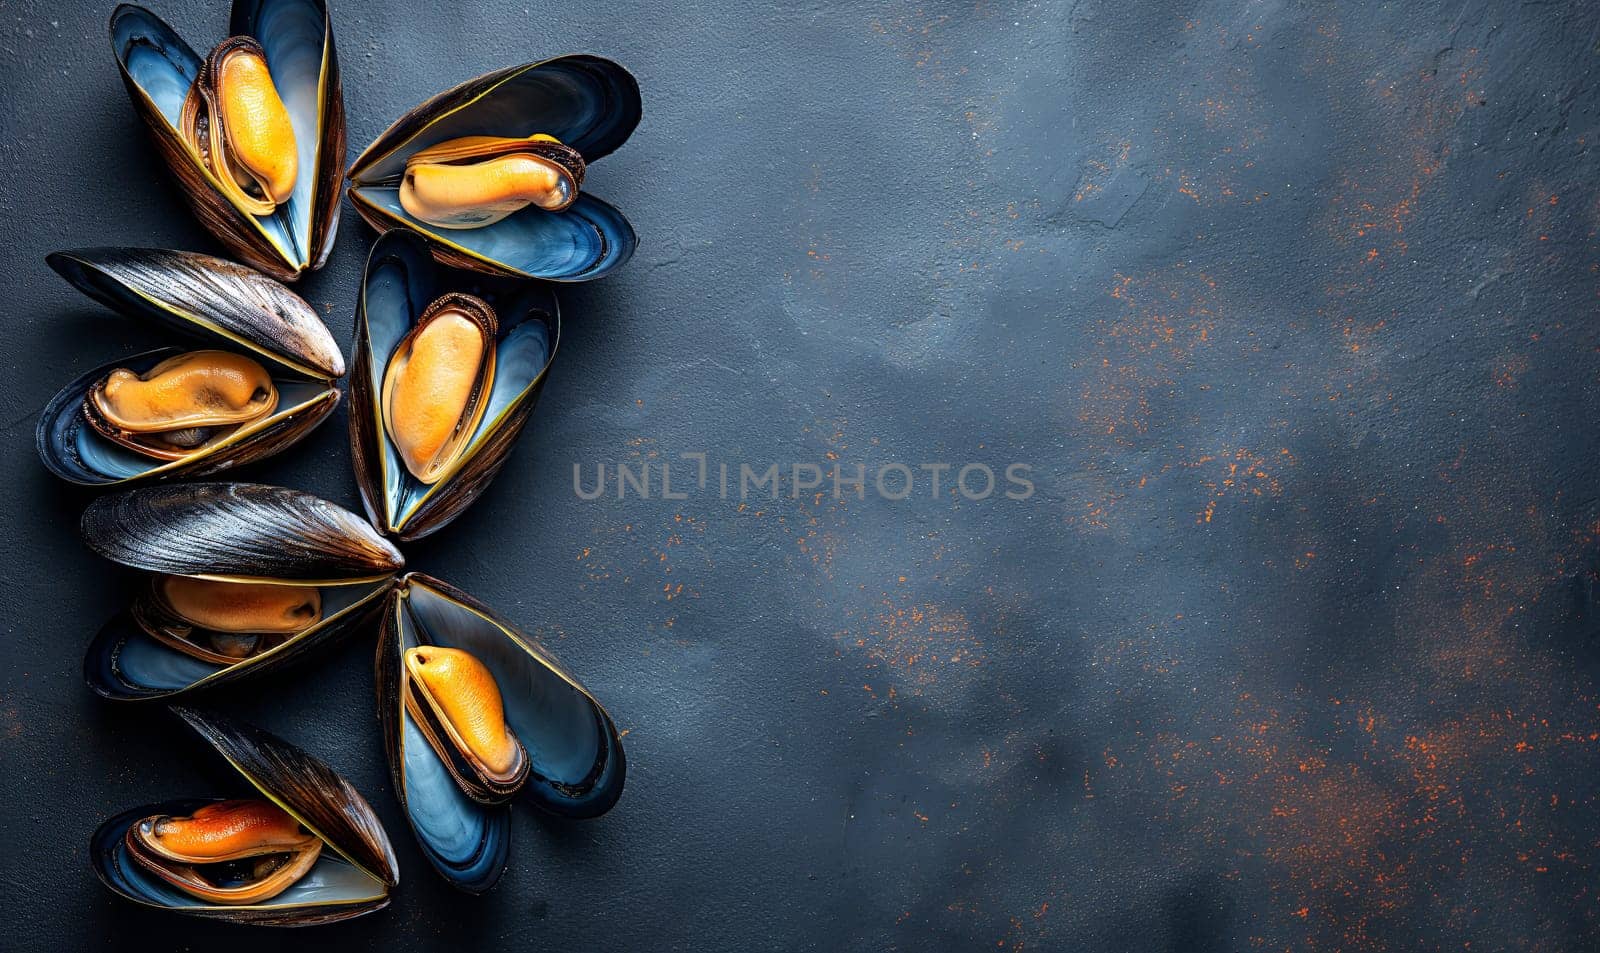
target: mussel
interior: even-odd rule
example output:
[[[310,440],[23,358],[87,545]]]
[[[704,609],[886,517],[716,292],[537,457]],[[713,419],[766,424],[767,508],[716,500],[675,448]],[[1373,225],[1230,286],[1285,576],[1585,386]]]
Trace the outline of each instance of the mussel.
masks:
[[[278,282],[246,267],[209,256],[156,249],[103,248],[51,253],[46,262],[84,293],[112,309],[202,338],[210,346],[198,349],[165,348],[101,365],[60,390],[41,415],[37,429],[39,454],[49,469],[66,480],[87,485],[106,485],[139,479],[203,475],[261,459],[298,442],[331,413],[340,398],[335,382],[344,372],[344,360],[330,334],[309,305]]]
[[[437,483],[460,457],[482,418],[492,391],[496,360],[498,321],[493,308],[476,296],[450,292],[432,301],[398,344],[385,370],[380,398],[385,430],[409,473],[424,484]]]
[[[184,101],[178,132],[215,178],[225,197],[252,215],[267,216],[289,201],[298,178],[298,153],[293,124],[274,83],[261,45],[250,37],[231,37],[218,44],[201,68]]]
[[[357,515],[309,494],[282,488],[240,483],[199,483],[141,488],[99,498],[86,509],[80,530],[86,543],[101,556],[149,574],[129,609],[108,622],[90,645],[84,664],[85,680],[96,693],[111,700],[161,699],[274,671],[372,620],[403,562],[400,553]]]
[[[278,407],[278,390],[266,369],[249,357],[227,351],[205,350],[184,352],[160,362],[142,373],[121,367],[112,370],[92,387],[83,404],[87,423],[106,438],[136,452],[164,461],[180,460],[202,448],[217,443],[242,427],[262,421]]]
[[[357,312],[350,422],[354,463],[366,511],[379,530],[404,540],[418,539],[443,527],[475,499],[503,465],[516,438],[532,412],[558,344],[560,320],[555,297],[543,286],[448,268],[432,261],[422,238],[399,230],[382,235],[371,251]]]
[[[348,173],[348,192],[358,213],[380,232],[401,226],[422,234],[441,263],[491,274],[562,281],[587,281],[607,275],[628,261],[638,241],[632,227],[618,209],[581,190],[588,166],[618,148],[631,134],[643,114],[637,82],[621,65],[593,55],[571,55],[491,72],[437,95],[400,118],[355,160]]]
[[[184,708],[171,709],[247,781],[252,791],[246,797],[182,799],[130,809],[104,822],[91,837],[91,863],[106,887],[133,902],[187,914],[258,925],[304,926],[345,920],[384,908],[399,878],[390,841],[370,806],[351,785],[321,761],[268,732],[215,715]]]
[[[546,134],[523,137],[468,136],[443,142],[415,152],[407,159],[400,187],[400,202],[407,214],[427,224],[449,229],[469,229],[487,226],[531,205],[548,212],[561,212],[576,202],[586,167],[582,154]]]
[[[288,813],[267,800],[239,799],[207,803],[184,816],[157,812],[130,825],[125,836],[125,848],[134,862],[181,892],[205,902],[226,905],[257,904],[277,897],[307,875],[321,854],[323,842]]]
[[[338,182],[346,151],[345,126],[339,67],[329,17],[321,0],[234,0],[229,35],[203,59],[154,13],[129,3],[117,7],[110,20],[111,42],[129,94],[197,218],[237,257],[282,280],[293,280],[305,271],[320,268],[331,251],[339,214]]]
[[[479,894],[494,886],[507,862],[510,840],[510,799],[516,798],[563,818],[591,818],[607,812],[621,796],[626,772],[624,749],[612,719],[590,693],[543,650],[484,605],[440,580],[416,573],[406,575],[386,599],[376,657],[378,705],[394,787],[426,856],[445,879],[462,890]]]
[[[478,658],[466,650],[432,645],[411,647],[404,652],[402,689],[407,714],[467,796],[484,803],[501,803],[515,795],[527,778],[531,767],[527,752],[505,720],[503,701],[493,674]]]
[[[227,665],[266,653],[323,620],[322,588],[279,583],[223,581],[157,573],[129,609],[135,623],[148,635],[171,648],[212,664]]]

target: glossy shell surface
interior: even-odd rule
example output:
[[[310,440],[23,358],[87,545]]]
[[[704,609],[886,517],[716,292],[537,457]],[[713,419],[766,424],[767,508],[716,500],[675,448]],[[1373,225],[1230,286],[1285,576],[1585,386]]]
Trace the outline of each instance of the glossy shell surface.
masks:
[[[547,287],[534,283],[505,280],[443,266],[431,259],[424,242],[415,235],[400,230],[382,236],[371,250],[356,318],[356,340],[352,357],[350,426],[353,463],[367,513],[379,529],[406,541],[426,536],[450,522],[484,491],[506,460],[517,437],[532,414],[558,346],[561,322],[555,297]],[[484,413],[450,473],[432,484],[423,484],[408,472],[384,425],[380,391],[390,358],[429,304],[444,293],[467,292],[488,302],[498,315],[495,376]]]
[[[487,607],[446,583],[421,574],[410,574],[391,592],[383,615],[375,664],[379,710],[394,786],[425,854],[441,875],[462,890],[478,894],[492,887],[502,872],[510,849],[510,808],[523,802],[565,818],[591,818],[607,812],[621,796],[626,774],[626,757],[612,718],[593,696],[542,649]],[[532,764],[530,777],[513,803],[489,807],[466,796],[406,711],[400,694],[404,651],[420,645],[437,645],[469,651],[492,672],[502,697],[507,723],[526,749]]]
[[[186,815],[222,797],[186,798],[125,810],[101,824],[90,839],[90,861],[97,874],[108,889],[140,905],[239,923],[278,926],[305,926],[350,919],[385,907],[400,875],[387,834],[366,800],[328,765],[275,735],[225,717],[177,707],[172,710],[226,760],[253,790],[285,810],[327,845],[312,870],[286,891],[269,900],[246,906],[209,905],[170,887],[142,868],[128,853],[124,838],[129,826],[154,814]]]
[[[285,281],[324,264],[337,231],[340,177],[346,152],[344,111],[338,63],[331,22],[320,0],[235,0],[228,35],[252,37],[261,44],[274,83],[294,128],[300,172],[290,199],[269,215],[253,215],[230,201],[178,132],[184,101],[202,65],[202,56],[162,19],[140,5],[118,5],[110,20],[111,45],[131,100],[195,216],[235,256]]]
[[[348,172],[350,197],[358,213],[379,232],[404,227],[424,236],[436,257],[453,266],[511,277],[529,277],[561,282],[587,281],[606,276],[627,262],[638,242],[635,231],[621,211],[585,190],[565,212],[548,212],[531,206],[486,227],[464,230],[438,228],[411,217],[400,204],[399,187],[407,158],[421,149],[466,136],[524,137],[535,134],[551,135],[578,151],[590,167],[624,143],[643,114],[637,81],[618,64],[601,57],[579,54],[506,68],[473,79],[428,100],[399,119],[357,158]]]
[[[86,545],[103,557],[134,569],[211,579],[336,580],[378,580],[398,571],[405,563],[401,554],[358,515],[309,493],[286,488],[246,483],[196,483],[145,487],[102,496],[91,503],[82,517],[80,529]]]

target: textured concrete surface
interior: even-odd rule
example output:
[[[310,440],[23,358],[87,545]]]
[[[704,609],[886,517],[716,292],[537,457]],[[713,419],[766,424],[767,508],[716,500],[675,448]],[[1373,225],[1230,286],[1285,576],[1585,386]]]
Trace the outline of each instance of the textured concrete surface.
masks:
[[[334,7],[354,150],[430,93],[491,68],[578,49],[615,56],[641,79],[646,119],[627,146],[592,170],[589,187],[630,213],[641,252],[618,278],[561,292],[568,320],[550,386],[515,458],[476,509],[408,555],[514,618],[571,664],[628,731],[629,789],[607,818],[570,826],[519,813],[512,869],[487,898],[454,896],[423,863],[386,782],[371,696],[370,638],[355,638],[316,665],[215,701],[327,757],[375,802],[395,841],[404,882],[390,911],[291,940],[337,949],[608,949],[1571,950],[1595,945],[1600,922],[1600,621],[1595,417],[1600,409],[1600,201],[1595,194],[1600,15],[1593,4],[1188,2],[412,4],[342,0]],[[100,705],[79,683],[81,649],[131,586],[72,537],[85,497],[53,482],[32,456],[33,413],[73,374],[154,339],[81,298],[43,266],[49,249],[113,243],[215,248],[184,214],[124,98],[103,32],[110,5],[0,2],[4,445],[5,666],[0,667],[0,764],[8,949],[275,948],[287,938],[148,914],[107,895],[87,870],[84,842],[99,819],[132,804],[210,791],[226,777],[162,715]],[[1038,491],[1031,499],[783,500],[579,500],[571,466],[676,460],[686,452],[746,463],[1029,462]],[[356,504],[341,412],[296,453],[248,473]],[[346,342],[369,231],[347,210],[332,263],[300,287]],[[199,46],[218,38],[224,6],[151,0]]]

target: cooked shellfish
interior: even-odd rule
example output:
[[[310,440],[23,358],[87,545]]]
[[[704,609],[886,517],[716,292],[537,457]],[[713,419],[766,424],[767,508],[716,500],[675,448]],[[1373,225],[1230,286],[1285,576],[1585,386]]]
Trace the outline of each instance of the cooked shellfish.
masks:
[[[178,133],[216,178],[218,185],[234,203],[252,215],[267,216],[291,198],[298,176],[298,156],[293,124],[275,86],[261,45],[250,37],[232,37],[218,44],[201,68],[184,101]]]
[[[50,253],[46,262],[87,296],[131,317],[206,340],[206,349],[168,347],[100,365],[59,390],[40,415],[36,439],[40,457],[52,472],[75,484],[101,486],[143,479],[201,475],[235,467],[270,456],[303,438],[332,412],[341,397],[334,381],[345,373],[341,351],[309,304],[278,282],[245,266],[205,255],[157,249],[97,248]]]
[[[530,205],[549,212],[564,211],[577,199],[585,170],[582,154],[549,135],[537,134],[524,138],[472,136],[442,142],[414,153],[407,159],[399,193],[402,208],[416,219],[448,229],[470,229],[488,226]]]
[[[478,894],[494,886],[509,856],[511,829],[506,782],[496,790],[482,781],[484,771],[505,778],[522,773],[515,798],[566,818],[592,818],[607,812],[623,793],[627,761],[616,726],[597,700],[543,650],[484,605],[440,580],[415,573],[406,575],[387,598],[375,661],[378,703],[394,787],[425,855],[443,877],[462,890]]]
[[[214,801],[181,818],[161,813],[143,819],[129,827],[125,838],[130,857],[163,881],[191,896],[212,903],[231,905],[253,904],[276,897],[307,875],[322,852],[322,841],[286,812],[266,800]]]
[[[604,277],[627,263],[637,244],[637,235],[624,214],[582,187],[588,167],[621,146],[639,124],[642,108],[638,84],[625,68],[610,60],[590,55],[571,55],[494,71],[441,93],[402,116],[350,165],[348,192],[356,211],[379,232],[405,228],[424,236],[434,257],[455,267],[502,276],[576,283]]]
[[[171,357],[142,372],[120,367],[111,371],[94,386],[83,406],[89,424],[107,438],[123,446],[160,460],[179,460],[226,437],[240,427],[266,418],[278,407],[278,391],[269,373],[259,363],[245,356],[226,351],[206,350],[187,352]]]
[[[382,388],[386,428],[409,472],[424,484],[436,483],[458,459],[482,417],[494,379],[497,319],[493,309],[479,298],[454,292],[435,300],[427,307],[391,357]]]
[[[502,465],[535,406],[559,342],[559,314],[555,296],[543,284],[494,278],[441,266],[430,257],[425,240],[402,229],[380,236],[370,255],[358,307],[351,387],[350,431],[353,460],[366,511],[380,531],[411,541],[442,528],[482,493]]]
[[[136,622],[149,635],[168,646],[207,662],[225,665],[269,651],[322,620],[322,595],[319,587],[258,582],[221,581],[173,575],[158,575],[130,610]]]
[[[277,670],[372,619],[404,559],[358,515],[311,495],[281,488],[247,484],[183,484],[151,487],[100,497],[84,513],[81,532],[90,548],[116,562],[151,574],[128,610],[109,621],[90,646],[84,662],[85,679],[95,692],[114,701],[164,698]]]
[[[507,724],[501,695],[492,672],[469,651],[433,645],[409,648],[404,655],[406,710],[467,796],[488,803],[497,803],[513,796],[527,778],[530,766],[525,749]]]
[[[89,859],[108,889],[143,906],[241,923],[280,926],[301,926],[340,921],[384,908],[399,877],[388,837],[367,801],[328,765],[276,736],[243,723],[188,709],[171,709],[208,744],[255,790],[242,798],[189,798],[132,808],[104,821],[91,837]]]
[[[236,257],[286,282],[323,266],[332,248],[339,218],[339,180],[347,147],[340,71],[331,22],[322,0],[234,0],[226,38],[203,57],[169,25],[144,7],[121,3],[110,18],[110,41],[131,100],[195,216]]]
[[[318,589],[274,584],[251,584],[187,578],[179,576],[161,576],[155,586],[163,601],[183,620],[198,626],[224,632],[249,633],[294,634],[321,619],[321,601]]]

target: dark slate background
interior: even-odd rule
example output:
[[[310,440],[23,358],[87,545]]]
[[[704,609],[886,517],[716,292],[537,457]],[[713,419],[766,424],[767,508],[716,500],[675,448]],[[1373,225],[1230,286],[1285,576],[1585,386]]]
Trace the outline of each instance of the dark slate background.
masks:
[[[339,1],[334,10],[354,152],[415,102],[487,69],[582,49],[617,57],[639,76],[647,107],[636,136],[585,183],[631,215],[643,244],[622,275],[561,293],[567,321],[551,384],[511,463],[476,508],[409,558],[494,605],[568,661],[626,728],[631,773],[621,805],[603,820],[566,826],[520,812],[512,868],[489,897],[455,896],[425,865],[389,791],[373,709],[369,638],[353,638],[314,667],[213,700],[324,755],[373,800],[395,840],[404,882],[388,912],[292,938],[309,949],[845,950],[1577,949],[1600,929],[1600,672],[1595,415],[1600,406],[1600,202],[1595,193],[1600,12],[1593,3],[999,2],[476,4]],[[88,870],[84,842],[101,817],[133,804],[215,790],[227,776],[161,713],[104,706],[80,685],[81,649],[132,585],[74,538],[85,496],[50,479],[31,450],[36,409],[75,373],[155,339],[79,296],[42,264],[52,248],[122,243],[216,250],[183,211],[125,99],[104,35],[110,5],[1,1],[0,199],[6,604],[0,711],[6,949],[275,949],[288,937],[147,914],[105,893]],[[676,460],[686,452],[737,463],[1029,462],[1039,491],[1032,499],[792,500],[577,500],[571,466]],[[248,473],[355,505],[342,412],[293,454]],[[345,342],[370,232],[348,211],[332,263],[299,287]],[[200,47],[221,37],[225,5],[153,0]]]

